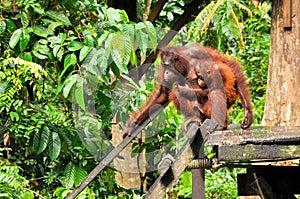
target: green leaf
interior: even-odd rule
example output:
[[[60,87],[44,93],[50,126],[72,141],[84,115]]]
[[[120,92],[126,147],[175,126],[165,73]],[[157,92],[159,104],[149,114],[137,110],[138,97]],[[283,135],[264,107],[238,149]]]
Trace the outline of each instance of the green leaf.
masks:
[[[76,171],[75,169],[76,177],[74,180],[74,185],[77,186],[84,180],[87,175],[87,171],[80,167],[76,166]]]
[[[129,19],[127,13],[126,14],[125,10],[118,10],[120,15],[120,21],[125,22],[129,22]]]
[[[6,22],[4,20],[0,20],[0,35],[5,32],[6,28]]]
[[[21,29],[17,29],[12,35],[9,42],[9,46],[12,48],[14,48],[19,41],[22,33]]]
[[[138,61],[137,56],[135,52],[136,51],[132,51],[132,53],[130,59],[130,63],[134,66],[138,66]]]
[[[38,51],[34,50],[32,52],[34,56],[42,60],[45,59],[47,59],[47,56],[39,53]]]
[[[64,67],[65,69],[72,65],[75,65],[77,62],[77,58],[75,54],[73,53],[71,54],[67,54],[67,55],[64,60]]]
[[[126,74],[128,73],[128,69],[126,64],[124,63],[122,59],[121,54],[119,51],[120,50],[114,49],[111,51],[111,55],[114,62],[119,69],[120,70],[126,73]]]
[[[39,4],[36,6],[32,6],[35,12],[36,12],[41,15],[44,15],[45,13],[45,11],[43,7],[42,8]]]
[[[113,22],[119,22],[120,20],[120,14],[117,9],[115,9],[110,7],[107,9],[107,13],[108,21]]]
[[[29,25],[29,21],[27,15],[24,11],[22,11],[20,12],[21,18],[21,22],[23,27],[27,27]]]
[[[32,56],[30,52],[26,52],[25,54],[24,52],[23,59],[27,61],[32,62]]]
[[[126,35],[128,35],[130,37],[132,44],[134,41],[135,27],[136,26],[132,23],[128,24],[124,24],[122,32]]]
[[[148,35],[144,32],[145,26],[145,24],[143,23],[140,23],[136,24],[136,36],[139,47],[139,49],[140,49],[142,53],[146,53],[148,46]]]
[[[75,98],[77,103],[83,111],[84,110],[86,109],[85,104],[84,96],[84,92],[83,87],[84,89],[83,83],[83,79],[81,78],[79,78],[76,85],[75,94]]]
[[[109,32],[104,32],[98,39],[97,41],[99,46],[101,46],[104,42],[104,40],[105,42],[110,34]]]
[[[65,25],[67,26],[71,26],[72,25],[68,17],[65,15],[61,13],[51,10],[52,11],[47,11],[47,13],[46,13],[49,17],[58,22],[60,22]]]
[[[63,76],[64,76],[67,70],[68,70],[70,66],[75,65],[77,62],[77,58],[75,54],[73,53],[71,54],[67,54],[67,55],[64,60],[64,70],[60,73],[59,77],[59,81],[60,83]]]
[[[111,42],[112,48],[111,55],[113,60],[121,71],[128,73],[128,70],[127,65],[129,62],[133,48],[130,37],[128,35],[122,34],[114,34],[114,35]]]
[[[49,140],[49,136],[50,132],[49,128],[47,126],[43,126],[43,127],[39,129],[39,131],[34,134],[33,141],[33,147],[37,152],[37,154],[39,154],[43,152],[46,148],[48,144]]]
[[[73,86],[77,81],[80,77],[78,74],[75,74],[71,76],[66,79],[65,82],[66,82],[64,87],[63,90],[63,94],[64,98],[68,98],[68,97]]]
[[[30,36],[29,31],[28,29],[22,29],[22,33],[20,39],[19,47],[21,52],[23,52],[26,48],[30,40]]]
[[[107,48],[105,49],[101,48],[99,49],[93,48],[88,55],[87,55],[82,64],[82,68],[94,75],[98,78],[102,75],[106,74],[108,67],[107,61],[109,55],[105,53],[105,51]]]
[[[48,38],[46,37],[50,34],[49,33],[48,29],[40,25],[33,27],[33,33],[41,37],[43,37]]]
[[[52,161],[55,160],[58,156],[60,152],[61,146],[61,141],[59,135],[55,132],[53,132],[50,134],[48,148],[48,152],[50,156],[50,158]]]
[[[22,199],[34,199],[34,196],[32,192],[30,191],[26,191],[23,195]]]
[[[11,111],[12,112],[9,112],[10,117],[12,121],[19,121],[19,114],[15,112]]]
[[[79,56],[79,60],[80,62],[83,61],[90,52],[92,49],[92,47],[84,46],[80,51]]]
[[[78,41],[71,41],[67,47],[68,50],[71,51],[76,51],[81,49],[81,47],[82,49],[84,45],[80,42]]]
[[[15,25],[14,21],[10,20],[12,19],[6,18],[6,26],[9,33],[10,33],[14,32],[17,28],[16,23]]]
[[[151,22],[147,21],[145,23],[144,21],[146,28],[146,30],[148,34],[151,44],[153,49],[156,50],[157,44],[157,37],[155,28]]]
[[[72,188],[73,184],[74,185],[76,173],[76,168],[75,164],[74,164],[71,162],[69,162],[66,167],[63,174],[64,176],[63,181],[62,179],[62,184],[68,189]]]
[[[52,33],[54,32],[57,27],[62,26],[63,26],[63,23],[59,22],[52,22],[48,27],[48,31]]]
[[[92,35],[88,34],[84,36],[84,42],[83,40],[84,45],[90,47],[94,47],[94,39]]]

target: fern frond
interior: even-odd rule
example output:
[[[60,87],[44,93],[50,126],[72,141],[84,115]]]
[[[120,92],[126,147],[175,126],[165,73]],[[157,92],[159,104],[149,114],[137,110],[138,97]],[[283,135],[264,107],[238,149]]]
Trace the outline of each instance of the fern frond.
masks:
[[[224,0],[219,0],[212,8],[212,9],[205,19],[204,19],[202,27],[199,27],[198,34],[201,34],[201,32],[205,31],[208,27],[215,13],[218,9],[224,2]]]
[[[238,18],[232,8],[231,10],[231,15],[235,24],[236,24],[238,30],[238,34],[240,39],[241,45],[244,46],[244,41],[242,32],[243,28],[238,19]]]
[[[235,0],[231,0],[238,8],[243,10],[247,12],[249,15],[251,19],[252,17],[252,13],[250,9],[243,5],[239,2]]]

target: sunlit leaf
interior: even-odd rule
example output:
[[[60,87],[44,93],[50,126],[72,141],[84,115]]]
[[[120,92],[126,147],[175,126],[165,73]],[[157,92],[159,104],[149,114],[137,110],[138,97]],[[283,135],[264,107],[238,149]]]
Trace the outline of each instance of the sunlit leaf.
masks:
[[[65,98],[69,98],[68,97],[70,94],[70,92],[72,88],[77,81],[80,77],[78,74],[75,74],[71,76],[66,79],[65,82],[66,82],[64,87],[63,90],[63,95]]]
[[[71,26],[72,25],[68,17],[65,15],[61,13],[51,10],[49,12],[48,10],[46,14],[51,18],[58,22],[60,22],[65,25],[67,26]]]
[[[12,35],[9,42],[9,46],[12,48],[14,48],[19,41],[22,33],[21,29],[17,29]]]
[[[146,52],[148,48],[148,35],[144,32],[145,30],[145,24],[143,23],[139,23],[137,24],[136,25],[136,36],[139,47],[139,50],[140,48],[141,52],[146,53]]]
[[[80,43],[82,42],[76,41],[72,41],[68,44],[67,49],[70,51],[76,51],[81,49],[82,47],[83,49],[84,44]]]
[[[151,44],[152,48],[155,50],[156,50],[157,44],[157,39],[156,32],[155,28],[151,22],[147,21],[145,22],[144,22],[146,26],[146,30],[148,34]]]
[[[4,20],[0,20],[0,35],[5,32],[6,28],[6,22]]]
[[[79,56],[79,60],[80,62],[83,61],[90,52],[92,49],[92,47],[84,46],[80,51]]]
[[[22,11],[20,12],[21,18],[21,22],[23,27],[27,27],[29,24],[29,22],[26,12]]]
[[[40,25],[36,26],[34,26],[33,29],[33,33],[39,36],[47,38],[47,37],[49,34],[48,29]]]
[[[64,67],[65,69],[72,65],[75,65],[77,62],[77,58],[75,54],[73,53],[69,54],[67,54],[64,60]]]
[[[26,48],[30,40],[30,35],[27,29],[22,29],[21,34],[19,46],[21,52],[23,52]]]

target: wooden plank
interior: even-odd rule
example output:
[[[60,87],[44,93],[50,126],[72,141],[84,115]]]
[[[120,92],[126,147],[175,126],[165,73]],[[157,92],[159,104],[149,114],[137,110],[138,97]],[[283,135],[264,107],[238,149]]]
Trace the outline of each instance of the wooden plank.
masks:
[[[259,126],[255,126],[245,130],[238,128],[233,128],[229,130],[223,131],[216,131],[208,136],[207,145],[227,145],[248,144],[259,144],[257,145],[266,144],[275,144],[296,143],[300,143],[300,127],[271,127]]]
[[[192,199],[205,199],[205,169],[203,168],[200,168],[196,169],[192,169]],[[196,158],[200,159],[205,157],[204,151],[204,147],[202,144],[201,150],[200,148],[199,154]]]
[[[245,161],[266,160],[270,160],[289,159],[300,158],[300,145],[260,145],[249,144],[245,145],[219,145],[218,148],[218,160],[221,161]]]
[[[283,0],[283,27],[286,28],[292,28],[292,0]]]
[[[158,199],[163,197],[166,193],[167,188],[171,186],[178,178],[185,169],[186,167],[194,158],[199,152],[205,138],[207,134],[211,132],[216,129],[217,125],[210,120],[206,120],[202,125],[199,132],[199,126],[194,124],[192,126],[189,130],[187,134],[189,138],[185,143],[181,149],[177,154],[173,163],[169,168],[162,172],[155,182],[151,187],[147,193],[144,199]]]

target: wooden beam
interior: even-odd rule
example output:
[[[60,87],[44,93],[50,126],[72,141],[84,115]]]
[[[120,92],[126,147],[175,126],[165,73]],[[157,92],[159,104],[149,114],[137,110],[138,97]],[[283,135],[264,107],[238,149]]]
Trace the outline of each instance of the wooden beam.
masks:
[[[283,0],[283,27],[286,29],[288,29],[292,28],[292,0]]]

